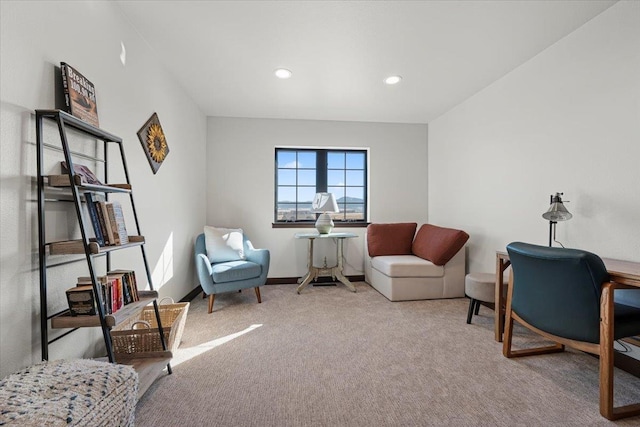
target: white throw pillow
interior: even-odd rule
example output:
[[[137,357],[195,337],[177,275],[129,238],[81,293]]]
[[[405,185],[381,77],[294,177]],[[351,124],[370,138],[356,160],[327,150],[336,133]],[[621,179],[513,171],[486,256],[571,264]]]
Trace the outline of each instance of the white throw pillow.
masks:
[[[209,226],[204,227],[205,244],[208,258],[211,263],[216,263],[239,260],[245,260],[243,244],[243,229],[234,229],[220,228]]]

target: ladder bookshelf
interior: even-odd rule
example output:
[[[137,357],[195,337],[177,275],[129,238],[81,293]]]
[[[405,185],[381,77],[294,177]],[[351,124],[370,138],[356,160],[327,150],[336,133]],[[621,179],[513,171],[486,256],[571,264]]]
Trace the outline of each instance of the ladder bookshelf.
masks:
[[[172,355],[167,348],[157,302],[158,294],[154,289],[145,250],[145,240],[141,233],[125,156],[122,139],[87,123],[61,110],[36,110],[38,217],[38,227],[41,346],[42,360],[49,360],[49,345],[80,328],[87,327],[101,327],[108,360],[112,363],[116,362],[113,345],[110,333],[111,328],[136,315],[149,304],[153,304],[163,351],[160,357],[144,357],[128,359],[125,363],[133,366],[138,372],[140,380],[139,396],[144,393],[166,366],[168,373],[172,373],[170,362]],[[48,270],[54,264],[49,260],[55,256],[74,255],[84,255],[67,262],[86,262],[96,301],[96,315],[71,316],[68,309],[50,315],[48,303]],[[133,251],[140,250],[150,290],[138,290],[139,300],[126,305],[109,315],[100,301],[101,294],[96,261],[106,256],[106,271],[111,271],[111,255],[114,251],[125,250]],[[103,195],[107,201],[110,194],[128,194],[135,224],[135,235],[130,235],[128,243],[120,245],[100,246],[90,232],[92,228],[91,219],[83,214],[84,195],[88,193]],[[46,203],[72,202],[82,238],[65,241],[46,241]],[[74,171],[74,163],[77,158],[103,164],[104,183],[108,183],[109,160],[108,156],[110,144],[117,146],[126,183],[97,185],[84,182]],[[69,173],[58,175],[44,175],[45,150],[51,151],[64,158]],[[96,143],[95,156],[70,150],[69,137],[72,133],[82,139]],[[45,121],[53,122],[57,127],[59,138],[59,145],[46,142],[44,132]],[[70,330],[50,340],[49,323],[52,329],[64,328]],[[65,288],[52,290],[52,292],[65,292]],[[49,192],[55,192],[55,197],[51,197]]]

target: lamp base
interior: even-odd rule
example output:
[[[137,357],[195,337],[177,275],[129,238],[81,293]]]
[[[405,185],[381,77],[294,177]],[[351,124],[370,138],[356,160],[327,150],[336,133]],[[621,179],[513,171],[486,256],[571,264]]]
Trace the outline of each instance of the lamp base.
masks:
[[[329,234],[334,227],[334,223],[329,214],[325,213],[320,214],[315,224],[315,226],[319,234]]]

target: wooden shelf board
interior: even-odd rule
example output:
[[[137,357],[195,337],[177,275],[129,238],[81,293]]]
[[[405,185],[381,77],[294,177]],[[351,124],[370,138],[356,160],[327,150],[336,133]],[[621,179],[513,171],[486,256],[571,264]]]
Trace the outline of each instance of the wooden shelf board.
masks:
[[[84,245],[82,239],[75,240],[54,242],[49,243],[49,255],[60,255],[83,254],[85,253]],[[133,235],[129,237],[129,243],[122,245],[100,246],[95,242],[90,242],[89,245],[90,253],[95,255],[130,247],[139,246],[145,243],[144,236],[139,236]]]
[[[112,327],[122,322],[138,312],[145,306],[158,297],[158,291],[138,290],[140,300],[126,305],[115,313],[105,316],[107,326]],[[71,316],[68,311],[58,316],[51,318],[51,327],[55,329],[62,328],[93,327],[101,327],[99,316]]]
[[[82,191],[110,192],[131,193],[131,185],[125,183],[96,185],[94,184],[82,183],[80,176],[74,174],[74,182],[79,188]],[[48,185],[52,187],[70,187],[68,175],[64,174],[65,175],[48,175]]]
[[[133,366],[138,374],[139,380],[138,398],[142,397],[151,385],[159,376],[170,361],[172,357],[160,357],[158,358],[140,358],[129,360],[122,364]]]

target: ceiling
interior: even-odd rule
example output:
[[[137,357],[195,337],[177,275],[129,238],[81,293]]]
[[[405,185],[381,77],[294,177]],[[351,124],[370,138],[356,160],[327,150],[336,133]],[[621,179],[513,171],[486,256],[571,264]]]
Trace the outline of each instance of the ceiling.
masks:
[[[128,20],[148,43],[206,116],[213,116],[414,123],[427,123],[492,83],[570,33],[612,5],[615,1],[586,0],[468,1],[174,1],[122,0],[116,2]],[[283,81],[274,76],[274,69],[284,67],[294,72],[292,78]],[[402,75],[402,81],[394,86],[384,85],[383,78],[394,74]]]

